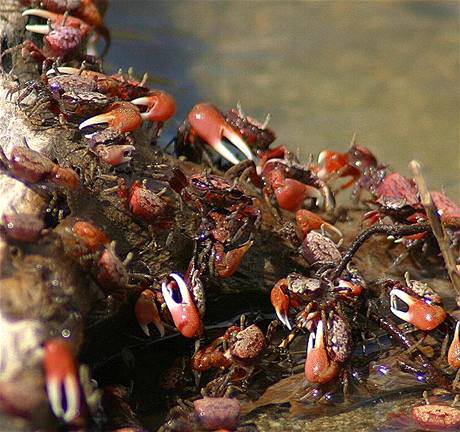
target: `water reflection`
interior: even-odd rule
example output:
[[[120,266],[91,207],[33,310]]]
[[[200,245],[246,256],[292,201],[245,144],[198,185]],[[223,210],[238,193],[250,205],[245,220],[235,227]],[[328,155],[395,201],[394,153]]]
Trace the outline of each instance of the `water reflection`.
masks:
[[[113,65],[125,67],[132,66],[140,73],[147,70],[154,79],[152,83],[175,94],[179,106],[178,119],[182,119],[196,101],[206,99],[225,109],[240,101],[247,112],[262,119],[269,110],[272,115],[272,127],[278,132],[278,143],[285,143],[292,149],[299,148],[302,156],[325,148],[346,149],[353,132],[358,132],[358,141],[374,150],[382,160],[390,161],[395,168],[407,173],[407,162],[415,157],[422,161],[430,185],[436,188],[444,187],[450,195],[459,199],[460,131],[459,3],[452,1],[421,2],[295,1],[120,1],[111,1],[107,22],[113,33],[113,46],[107,60]]]

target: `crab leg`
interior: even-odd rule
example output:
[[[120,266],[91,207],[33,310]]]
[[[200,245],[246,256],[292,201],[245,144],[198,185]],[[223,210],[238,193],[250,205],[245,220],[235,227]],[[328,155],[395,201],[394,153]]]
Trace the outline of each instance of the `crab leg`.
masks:
[[[434,304],[429,304],[422,300],[414,297],[403,291],[398,289],[393,289],[390,293],[390,311],[399,318],[416,326],[418,329],[427,331],[435,328],[444,321],[446,317],[446,313],[442,307]],[[401,300],[408,306],[408,310],[405,312],[398,309],[397,299]]]
[[[170,276],[174,281],[168,283],[163,281],[162,286],[162,292],[166,305],[170,312],[176,327],[183,336],[190,338],[200,333],[202,326],[200,316],[191,296],[187,285],[182,277],[172,272]],[[178,304],[173,295],[174,285],[178,286],[182,300]]]
[[[229,161],[235,165],[240,162],[225,146],[222,141],[223,137],[227,139],[245,155],[248,159],[253,160],[253,155],[250,149],[239,133],[229,126],[217,108],[210,104],[205,103],[201,103],[194,106],[188,115],[188,120],[192,128],[199,137],[205,141],[216,151]]]

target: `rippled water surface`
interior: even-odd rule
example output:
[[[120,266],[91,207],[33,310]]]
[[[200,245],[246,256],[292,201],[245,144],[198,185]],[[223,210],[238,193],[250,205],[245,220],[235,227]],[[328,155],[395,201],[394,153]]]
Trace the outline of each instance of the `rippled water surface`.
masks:
[[[196,101],[209,100],[226,110],[240,100],[246,112],[263,120],[268,111],[272,114],[271,126],[278,132],[278,143],[283,143],[305,155],[316,153],[325,148],[346,149],[353,133],[357,131],[359,143],[369,146],[382,160],[390,162],[397,170],[407,171],[407,162],[413,158],[422,160],[431,187],[445,187],[450,194],[459,198],[460,138],[459,121],[460,117],[459,52],[460,44],[459,3],[455,1],[420,2],[298,1],[115,1],[111,2],[107,22],[113,33],[113,44],[107,61],[114,67],[134,67],[139,74],[146,70],[152,78],[151,83],[176,95],[179,107],[178,119],[182,119]]]

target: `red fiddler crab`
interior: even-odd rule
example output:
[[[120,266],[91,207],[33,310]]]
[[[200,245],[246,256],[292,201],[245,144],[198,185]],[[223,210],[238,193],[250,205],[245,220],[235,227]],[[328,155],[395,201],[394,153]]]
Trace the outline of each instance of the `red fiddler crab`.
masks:
[[[49,183],[67,188],[73,190],[78,188],[81,184],[79,175],[72,168],[64,168],[53,162],[47,157],[36,151],[31,149],[27,146],[14,146],[8,159],[1,148],[0,151],[0,164],[5,171],[13,177],[31,184],[42,183]]]
[[[447,315],[442,305],[441,297],[431,288],[425,283],[414,280],[410,280],[408,274],[406,274],[406,283],[405,285],[398,281],[390,280],[386,281],[385,286],[389,290],[390,304],[390,309],[393,314],[402,320],[407,322],[424,331],[429,331],[439,326],[446,319]]]
[[[82,47],[84,42],[90,34],[91,27],[79,18],[66,15],[58,14],[41,9],[29,9],[23,12],[22,16],[34,16],[44,18],[48,20],[49,24],[42,24],[26,25],[26,30],[34,33],[43,34],[43,49],[38,48],[31,40],[26,40],[23,44],[22,52],[24,56],[29,56],[37,62],[42,63],[51,58],[56,59],[58,58],[63,59],[74,58]]]
[[[254,157],[249,147],[238,130],[228,123],[222,113],[215,106],[208,103],[199,103],[192,108],[187,117],[187,121],[179,127],[178,133],[175,139],[175,152],[179,155],[186,155],[191,161],[199,162],[203,159],[212,166],[212,155],[208,149],[215,151],[226,160],[235,166],[241,161],[230,151],[228,142],[242,153],[246,159],[253,160]]]
[[[252,245],[253,232],[258,229],[261,217],[260,210],[253,206],[252,199],[246,196],[238,186],[230,183],[226,178],[205,173],[192,176],[189,181],[189,185],[182,191],[182,196],[201,212],[203,218],[199,228],[197,237],[198,247],[201,251],[197,251],[200,257],[197,262],[193,258],[190,271],[198,270],[201,275],[207,262],[212,274],[216,274],[222,278],[231,277],[238,268],[244,256]]]
[[[260,329],[254,323],[248,327],[238,326],[232,326],[227,329],[223,336],[217,338],[208,345],[200,349],[197,343],[195,353],[191,360],[191,366],[193,371],[200,373],[213,369],[218,369],[222,371],[229,369],[229,380],[232,382],[239,381],[248,377],[252,372],[255,366],[259,361],[266,345],[266,338]]]
[[[328,186],[316,175],[314,171],[299,163],[293,154],[288,151],[284,146],[280,146],[260,154],[260,159],[256,170],[262,179],[264,185],[263,191],[268,201],[273,195],[278,206],[283,209],[293,212],[299,210],[307,199],[314,199],[316,206],[331,212],[335,206],[335,200]]]
[[[329,382],[339,374],[341,368],[341,364],[347,361],[351,354],[352,343],[350,326],[339,302],[347,303],[352,305],[357,303],[362,292],[365,288],[365,283],[356,270],[349,268],[339,280],[328,282],[294,273],[289,275],[276,283],[271,292],[271,301],[278,317],[282,323],[292,330],[288,314],[292,308],[295,312],[295,328],[305,329],[310,332],[305,363],[305,375],[308,381],[317,384],[323,384]]]

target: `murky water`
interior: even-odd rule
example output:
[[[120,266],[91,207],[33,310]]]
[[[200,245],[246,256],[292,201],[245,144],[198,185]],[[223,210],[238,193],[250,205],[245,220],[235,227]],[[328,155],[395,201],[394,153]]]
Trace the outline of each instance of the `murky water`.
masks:
[[[382,159],[403,172],[407,172],[407,162],[416,157],[424,164],[427,178],[433,188],[445,187],[450,195],[460,198],[459,174],[460,162],[460,67],[459,58],[460,38],[459,3],[455,1],[418,2],[316,1],[162,1],[114,0],[106,18],[113,35],[113,45],[107,61],[114,66],[133,67],[140,74],[147,70],[153,79],[151,83],[176,95],[179,107],[178,120],[183,119],[189,109],[199,100],[209,100],[225,110],[240,100],[246,112],[263,120],[268,111],[273,115],[271,125],[278,134],[278,143],[285,143],[292,149],[299,148],[302,156],[318,152],[325,148],[346,149],[353,133],[357,131],[359,143],[370,147]]]

